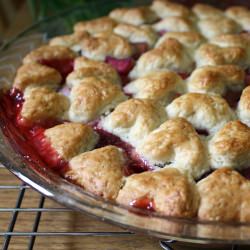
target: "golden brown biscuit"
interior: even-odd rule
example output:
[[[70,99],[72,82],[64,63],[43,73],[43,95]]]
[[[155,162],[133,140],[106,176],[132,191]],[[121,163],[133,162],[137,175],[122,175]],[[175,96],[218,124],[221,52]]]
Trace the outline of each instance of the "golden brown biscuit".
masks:
[[[250,127],[250,85],[243,90],[240,100],[238,104],[237,111],[238,116],[241,121],[246,124]]]
[[[155,47],[158,47],[162,45],[166,40],[170,38],[175,39],[188,48],[191,49],[191,54],[193,51],[193,50],[198,48],[205,40],[203,36],[200,33],[196,32],[166,32],[157,42],[157,43]]]
[[[115,199],[123,183],[123,169],[126,163],[123,154],[122,150],[114,146],[107,146],[102,148],[96,149],[92,151],[80,154],[71,159],[69,163],[69,170],[66,174],[66,178],[70,179],[88,191],[94,194],[102,197],[106,199]]]
[[[154,0],[151,6],[151,8],[160,18],[164,18],[170,16],[181,16],[190,18],[192,15],[191,11],[185,6],[181,4],[176,3],[168,0]]]
[[[195,59],[197,67],[201,67],[207,65],[215,66],[216,65],[234,64],[239,66],[244,67],[249,64],[246,52],[244,48],[238,47],[221,47],[214,44],[207,43],[200,46],[195,53]]]
[[[67,47],[73,50],[74,51],[80,51],[80,45],[81,41],[87,37],[89,37],[89,33],[87,32],[77,32],[72,34],[59,36],[55,37],[50,40],[49,45],[54,46],[56,45],[63,46]]]
[[[109,82],[107,80],[93,77],[83,78],[82,82],[72,88],[70,95],[71,105],[69,111],[69,117],[71,121],[78,122],[87,122],[97,118],[98,116],[102,115],[106,112],[113,108],[119,103],[127,99],[121,90],[119,86]]]
[[[141,7],[129,8],[118,8],[111,11],[109,15],[110,17],[118,22],[132,24],[132,25],[136,25],[149,24],[155,22],[157,19],[157,17],[155,13],[147,7],[145,6]]]
[[[132,56],[134,52],[132,47],[128,41],[124,38],[120,36],[113,33],[110,33],[106,32],[104,33],[99,33],[94,36],[95,37],[90,37],[83,40],[81,44],[81,51],[82,55],[88,58],[101,61],[104,61],[107,56],[109,56],[121,59],[122,58],[127,58]]]
[[[217,170],[204,179],[200,181],[197,185],[200,196],[200,206],[198,211],[198,215],[199,219],[210,221],[222,221],[227,222],[231,221],[236,222],[250,222],[250,182],[238,173],[237,172],[227,168],[223,168],[218,170]]]
[[[240,24],[243,29],[243,30],[250,31],[250,10],[245,7],[241,6],[233,6],[226,9],[225,14],[230,18],[231,18],[239,24]]]
[[[55,45],[55,46],[44,45],[32,51],[23,58],[23,62],[24,64],[38,62],[42,60],[62,59],[74,59],[76,56],[76,54],[70,49],[64,46]]]
[[[187,18],[179,16],[168,16],[170,17],[166,17],[153,25],[154,30],[158,32],[164,31],[169,32],[188,32],[196,30],[191,20]]]
[[[37,123],[52,119],[53,120],[62,119],[66,118],[66,114],[68,110],[69,106],[69,101],[65,96],[61,95],[50,89],[45,87],[36,87],[32,88],[27,88],[24,93],[24,101],[20,115],[25,120],[32,123]]]
[[[227,48],[236,47],[244,49],[245,57],[247,58],[244,66],[247,68],[249,67],[250,63],[250,33],[241,33],[243,34],[238,34],[230,35],[230,34],[218,36],[211,40],[211,44],[212,43],[223,48]]]
[[[121,23],[117,25],[114,30],[114,33],[123,37],[127,39],[132,43],[146,43],[149,47],[153,47],[158,37],[158,36],[154,30],[149,26],[137,26],[129,24]]]
[[[66,160],[69,160],[76,155],[93,149],[97,142],[98,136],[89,125],[82,124],[78,123],[65,123],[45,130],[44,134],[46,138],[47,138],[51,145],[62,158]]]
[[[198,3],[193,6],[192,10],[199,19],[216,18],[216,19],[222,17],[224,13],[220,10],[210,5],[206,4]]]
[[[107,64],[105,64],[105,67],[83,67],[76,70],[75,70],[67,76],[66,80],[66,84],[71,88],[76,85],[80,83],[84,78],[93,77],[104,79],[112,83],[120,85],[121,83],[120,77],[119,76],[115,69],[111,66]]]
[[[249,167],[250,156],[249,151],[250,153],[250,128],[244,124],[239,121],[231,121],[224,126],[221,130],[219,130],[209,142],[209,150],[211,162],[211,166],[214,168],[221,168],[222,166],[226,166],[235,169],[241,169]]]
[[[210,18],[198,21],[197,25],[202,35],[208,39],[210,39],[219,35],[226,34],[230,34],[239,33],[242,29],[235,21],[229,18],[224,17],[220,17],[216,18],[212,17],[214,18]]]
[[[197,69],[193,71],[191,75],[187,80],[187,84],[188,92],[209,93],[213,93],[217,94],[224,95],[228,89],[234,91],[238,91],[243,89],[245,84],[245,71],[238,66],[234,65],[221,65],[219,66],[205,66]]]
[[[164,123],[157,129],[151,132],[141,143],[136,149],[138,153],[144,157],[151,164],[156,166],[161,165],[177,167],[181,170],[185,171],[189,174],[195,178],[199,178],[203,174],[209,169],[207,159],[207,155],[205,147],[202,142],[195,130],[189,122],[182,118],[177,118],[175,119],[169,119]]]
[[[111,69],[114,70],[113,67],[106,63],[98,61],[93,60],[83,56],[79,56],[81,57],[77,57],[74,61],[74,70],[77,70],[81,68],[92,68],[94,67],[104,71],[111,71]],[[106,69],[103,69],[104,68]]]
[[[87,21],[83,21],[77,22],[74,26],[74,30],[76,33],[83,32],[87,32],[91,34],[94,34],[102,32],[112,32],[117,23],[114,20],[107,16],[106,16]]]
[[[131,80],[132,79],[144,76],[150,72],[167,70],[171,70],[179,72],[189,72],[193,69],[194,65],[193,61],[187,52],[187,51],[176,39],[169,38],[160,46],[143,54],[139,59],[136,64],[136,65],[130,73]]]
[[[56,89],[60,84],[62,80],[60,73],[56,70],[52,68],[36,63],[29,63],[22,65],[17,71],[17,72],[16,76],[14,80],[13,87],[23,91],[26,87],[31,86],[44,86],[49,87],[53,89]]]
[[[185,89],[184,83],[179,75],[173,72],[169,72],[154,72],[150,73],[143,77],[137,79],[131,82],[124,87],[124,91],[127,93],[132,94],[134,98],[147,99],[158,101],[164,105],[170,102],[174,98],[176,94],[184,93],[184,87]]]
[[[140,201],[145,203],[145,198],[153,203],[153,208],[155,211],[167,216],[186,217],[188,218],[196,216],[197,211],[199,204],[199,196],[194,182],[181,173],[177,169],[169,168],[165,168],[158,171],[150,172],[146,172],[132,175],[127,178],[124,186],[120,191],[116,200],[119,203],[128,206],[135,206],[140,208]]]
[[[234,114],[230,107],[224,99],[218,95],[212,95],[197,93],[187,93],[177,98],[170,104],[166,108],[168,116],[171,118],[181,117],[187,120],[197,129],[201,130],[205,130],[212,134],[219,130],[223,126],[229,121],[234,120]]]
[[[118,136],[125,141],[133,145],[137,144],[147,135],[156,128],[167,119],[166,114],[164,107],[159,105],[155,103],[150,100],[144,99],[130,99],[121,103],[116,107],[114,111],[102,120],[101,124],[104,129]]]

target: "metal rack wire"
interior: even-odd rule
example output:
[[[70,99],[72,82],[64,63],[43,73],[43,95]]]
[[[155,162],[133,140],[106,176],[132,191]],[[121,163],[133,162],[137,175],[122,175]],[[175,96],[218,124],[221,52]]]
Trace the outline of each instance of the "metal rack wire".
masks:
[[[14,190],[18,191],[14,208],[0,208],[0,213],[9,212],[11,213],[9,224],[6,231],[0,231],[0,237],[4,237],[3,238],[2,250],[6,250],[11,249],[10,242],[13,237],[26,237],[29,239],[28,242],[27,249],[30,250],[34,249],[35,241],[37,237],[52,236],[58,237],[67,236],[102,236],[106,237],[115,236],[113,237],[122,236],[131,236],[135,233],[124,231],[126,232],[108,232],[98,231],[94,232],[76,231],[39,231],[39,224],[41,220],[42,213],[49,212],[57,213],[60,212],[69,212],[73,211],[67,208],[59,207],[46,208],[44,206],[46,199],[43,195],[39,195],[39,199],[36,207],[32,207],[24,208],[22,206],[23,201],[28,192],[31,192],[30,187],[24,183],[20,183],[20,185],[1,185],[2,181],[0,178],[0,192],[3,192],[7,190]],[[28,231],[16,231],[14,230],[19,213],[31,213],[35,213],[35,217],[33,223],[32,230]],[[163,241],[158,242],[163,250],[173,250],[176,242],[172,240],[167,240]],[[231,250],[237,250],[239,246],[233,245]],[[4,167],[0,165],[0,169]]]
[[[24,183],[20,183],[20,185],[2,185],[2,181],[0,178],[0,192],[4,192],[7,190],[16,190],[17,194],[15,206],[8,208],[0,208],[0,213],[11,212],[11,217],[6,231],[0,231],[0,237],[4,237],[3,238],[2,250],[6,250],[11,249],[11,239],[15,237],[26,237],[29,239],[27,249],[30,250],[34,249],[35,241],[37,237],[52,236],[58,237],[67,236],[104,236],[108,237],[113,236],[127,236],[135,234],[131,232],[104,232],[100,231],[96,232],[72,231],[63,231],[65,232],[57,231],[51,231],[41,232],[38,230],[41,219],[42,213],[49,212],[57,213],[58,212],[69,212],[73,210],[65,208],[48,208],[44,207],[45,202],[46,198],[41,195],[38,201],[37,207],[27,208],[22,208],[22,204],[24,199],[28,192],[30,192],[30,187]],[[32,213],[36,213],[31,231],[16,231],[14,230],[18,217],[19,213]],[[172,248],[168,247],[166,242],[166,245],[162,245],[162,249],[171,250]],[[0,168],[4,168],[1,164]]]

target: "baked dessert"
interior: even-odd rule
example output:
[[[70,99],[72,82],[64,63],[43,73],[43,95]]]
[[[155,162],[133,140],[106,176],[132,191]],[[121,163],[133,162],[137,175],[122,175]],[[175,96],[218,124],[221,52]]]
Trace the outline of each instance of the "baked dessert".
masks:
[[[2,94],[0,104],[6,111],[7,126],[13,126],[17,133],[36,153],[36,160],[44,163],[63,178],[89,192],[140,213],[157,213],[161,215],[213,221],[234,222],[250,222],[250,205],[248,197],[250,193],[250,164],[250,32],[250,10],[244,7],[233,6],[224,10],[203,4],[196,4],[190,8],[170,0],[154,0],[151,5],[131,8],[120,8],[113,10],[106,16],[91,20],[77,22],[73,28],[73,33],[52,38],[47,44],[33,50],[24,57],[14,79],[12,88]]]

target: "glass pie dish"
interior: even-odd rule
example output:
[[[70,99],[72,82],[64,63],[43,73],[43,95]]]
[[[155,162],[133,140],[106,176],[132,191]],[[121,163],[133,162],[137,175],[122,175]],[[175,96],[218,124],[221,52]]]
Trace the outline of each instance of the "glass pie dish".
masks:
[[[140,231],[161,238],[170,239],[174,239],[196,243],[225,243],[250,244],[250,224],[223,223],[215,222],[202,222],[195,219],[184,219],[171,217],[161,216],[156,213],[148,212],[142,214],[140,210],[133,208],[128,209],[122,206],[102,199],[84,191],[79,187],[67,181],[51,171],[44,165],[38,164],[34,156],[27,154],[25,142],[22,137],[15,129],[5,117],[6,109],[5,105],[0,105],[0,160],[9,170],[22,180],[43,194],[70,208],[84,212],[134,231]],[[87,5],[81,5],[35,24],[23,32],[14,39],[3,46],[0,52],[0,88],[3,89],[11,85],[17,68],[21,63],[22,58],[31,50],[40,46],[52,37],[70,32],[74,23],[78,20],[94,18],[105,14],[115,7],[122,6],[128,6],[145,4],[150,1],[134,1],[137,3],[132,3],[132,1],[120,1],[116,3],[112,3],[109,1],[92,1]]]

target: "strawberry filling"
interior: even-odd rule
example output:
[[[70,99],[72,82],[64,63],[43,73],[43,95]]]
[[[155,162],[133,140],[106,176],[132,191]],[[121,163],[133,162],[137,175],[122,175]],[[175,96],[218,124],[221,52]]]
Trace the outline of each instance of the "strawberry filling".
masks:
[[[124,150],[127,159],[127,163],[125,168],[124,173],[126,176],[130,175],[134,173],[138,173],[153,169],[151,167],[146,160],[145,160],[140,156],[138,154],[133,147],[129,144],[120,139],[119,137],[108,132],[104,130],[97,125],[96,125],[92,128],[99,134],[100,138],[98,143],[97,148],[102,147],[109,145],[113,145],[118,147]]]
[[[130,206],[141,209],[146,210],[153,212],[155,211],[155,207],[154,202],[153,200],[148,198],[149,197],[141,197],[143,198],[136,199],[130,202]]]
[[[13,119],[15,119],[16,116],[20,111],[22,107],[24,100],[22,91],[19,90],[15,88],[13,88],[10,90],[2,97],[1,102],[2,102],[4,107],[5,107],[5,111],[8,118]]]
[[[208,136],[209,134],[210,133],[206,130],[204,129],[196,129],[196,132],[200,135],[204,136]]]
[[[107,56],[105,60],[105,62],[109,64],[118,71],[118,73],[123,75],[127,75],[132,68],[133,68],[134,64],[134,60],[132,58],[118,59],[111,57]]]
[[[167,34],[167,30],[161,30],[159,31],[158,32],[159,36],[163,36],[166,32]]]
[[[50,60],[43,59],[39,60],[39,63],[53,68],[60,72],[61,76],[62,74],[63,81],[64,81],[68,74],[72,72],[74,68],[74,59],[68,58],[64,58],[66,59],[48,59]]]
[[[135,49],[136,52],[134,56],[133,57],[134,59],[138,59],[141,55],[147,51],[148,51],[149,47],[147,43],[143,42],[139,43],[133,43],[133,45]]]
[[[245,84],[246,86],[250,85],[250,69],[249,69],[245,71]]]
[[[178,75],[184,80],[190,76],[190,73],[182,72],[178,73]]]
[[[245,178],[250,179],[250,167],[247,168],[242,170],[241,173]]]
[[[238,90],[239,91],[228,90],[224,96],[223,96],[226,100],[229,105],[232,109],[236,109],[238,102],[239,102],[242,91],[241,89],[240,91]]]

